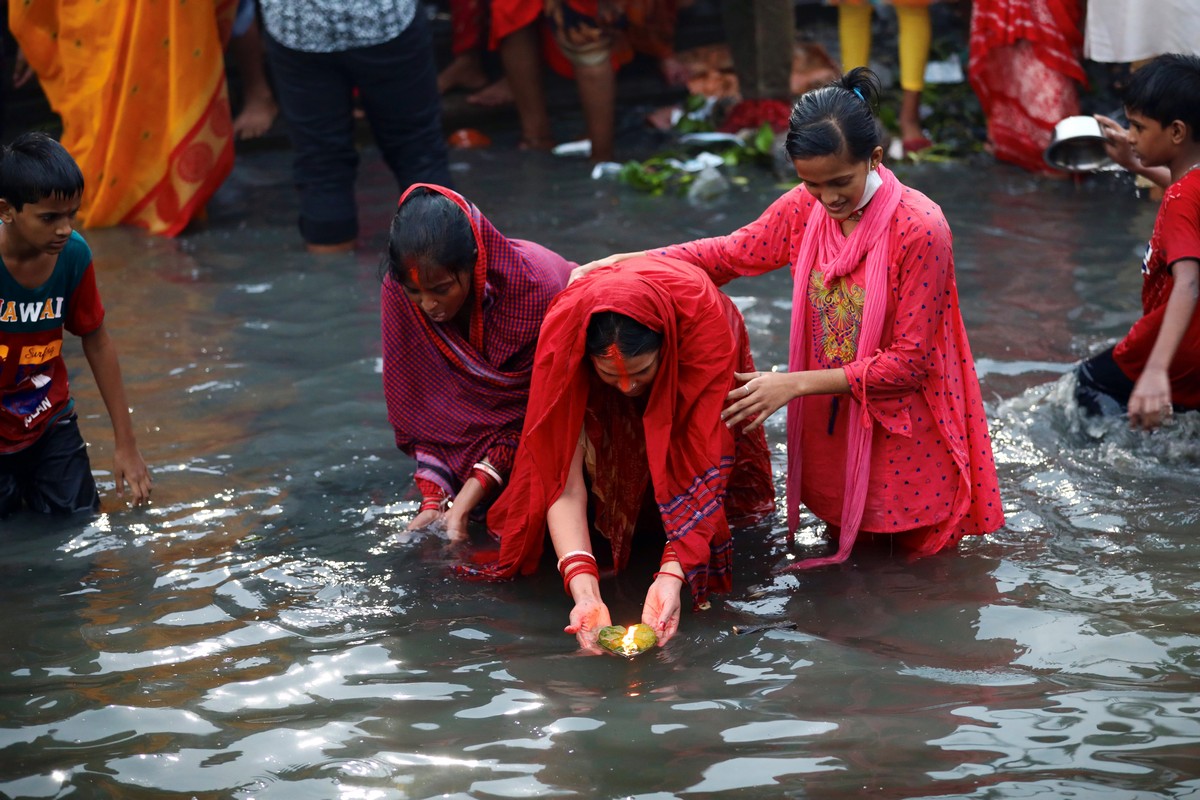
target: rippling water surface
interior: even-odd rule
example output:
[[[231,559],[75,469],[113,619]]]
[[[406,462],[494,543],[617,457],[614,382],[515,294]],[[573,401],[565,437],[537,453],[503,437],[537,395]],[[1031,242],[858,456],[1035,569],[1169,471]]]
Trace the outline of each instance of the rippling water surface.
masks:
[[[614,797],[1200,798],[1200,421],[1185,415],[1173,429],[1148,436],[1079,419],[1070,401],[1070,363],[1120,336],[1138,313],[1138,258],[1156,209],[1116,180],[1077,187],[991,166],[909,168],[902,176],[943,204],[955,232],[960,292],[991,415],[1008,526],[993,536],[968,539],[956,553],[910,562],[868,545],[844,568],[777,577],[772,570],[791,558],[780,522],[740,534],[735,592],[703,614],[685,613],[679,638],[639,660],[581,656],[561,630],[570,607],[553,572],[512,584],[480,585],[449,578],[443,540],[403,533],[415,509],[410,462],[393,448],[380,389],[376,263],[396,191],[376,169],[363,177],[365,249],[357,257],[314,259],[300,253],[293,237],[294,202],[283,152],[245,157],[213,209],[209,229],[169,242],[113,230],[89,234],[144,451],[156,477],[154,505],[129,511],[105,483],[105,513],[91,520],[49,521],[22,516],[0,523],[0,795],[17,797],[378,798]],[[496,151],[459,157],[458,185],[507,234],[539,240],[575,259],[732,230],[780,192],[762,176],[707,208],[588,181],[581,166]],[[727,287],[746,314],[761,367],[785,362],[790,292],[783,272]],[[78,347],[67,354],[95,469],[108,482],[112,436]],[[630,574],[603,587],[617,621],[636,619],[646,576]],[[799,541],[815,546],[819,527],[809,518]],[[768,428],[777,447],[783,442],[782,414]],[[738,635],[733,627],[777,625]]]

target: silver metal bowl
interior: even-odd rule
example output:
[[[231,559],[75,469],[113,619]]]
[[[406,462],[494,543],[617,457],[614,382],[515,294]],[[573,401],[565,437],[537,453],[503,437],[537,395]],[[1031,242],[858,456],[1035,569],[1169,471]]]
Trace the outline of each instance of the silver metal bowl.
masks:
[[[1092,172],[1112,168],[1114,164],[1105,151],[1105,140],[1098,122],[1093,116],[1072,116],[1064,119],[1055,125],[1054,134],[1051,142],[1044,153],[1045,162],[1053,168],[1069,172]]]

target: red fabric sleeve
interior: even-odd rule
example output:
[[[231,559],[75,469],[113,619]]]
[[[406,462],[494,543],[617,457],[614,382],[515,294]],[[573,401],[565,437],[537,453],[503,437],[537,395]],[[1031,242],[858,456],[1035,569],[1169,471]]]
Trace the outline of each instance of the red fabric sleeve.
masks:
[[[758,219],[725,236],[707,238],[670,246],[652,253],[688,262],[703,269],[718,286],[739,277],[763,274],[791,263],[794,256],[793,239],[797,242],[815,201],[803,187],[796,187],[772,203]]]
[[[422,507],[427,503],[441,503],[446,496],[445,490],[432,481],[428,480],[423,477],[416,477],[412,480],[416,484],[416,488],[421,493]]]
[[[64,324],[65,329],[76,336],[83,336],[95,332],[103,323],[105,314],[96,283],[93,264],[89,262],[77,286],[72,291]]]
[[[893,250],[901,255],[896,307],[887,346],[877,353],[843,366],[853,397],[890,433],[911,436],[909,411],[913,395],[925,384],[928,373],[937,363],[937,331],[944,322],[948,306],[947,289],[952,267],[952,245],[948,228],[943,225],[927,236],[916,232],[916,228],[899,232]],[[921,241],[908,241],[918,236]]]

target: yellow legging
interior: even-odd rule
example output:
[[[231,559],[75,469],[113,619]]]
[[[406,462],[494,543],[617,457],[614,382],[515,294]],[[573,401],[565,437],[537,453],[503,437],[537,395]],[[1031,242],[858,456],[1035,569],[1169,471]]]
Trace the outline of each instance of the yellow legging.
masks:
[[[928,5],[894,5],[899,25],[899,40],[898,44],[901,88],[906,91],[921,91],[924,86],[924,76],[931,39],[931,26]],[[839,19],[839,36],[844,70],[868,64],[871,45],[871,6],[866,3],[853,5],[843,2],[838,5]]]

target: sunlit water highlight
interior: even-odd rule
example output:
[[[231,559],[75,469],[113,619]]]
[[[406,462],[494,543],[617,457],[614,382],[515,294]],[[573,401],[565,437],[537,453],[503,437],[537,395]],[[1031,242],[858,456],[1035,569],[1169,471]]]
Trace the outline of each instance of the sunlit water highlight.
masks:
[[[403,532],[416,507],[409,462],[393,448],[380,390],[376,262],[396,192],[378,169],[363,177],[365,249],[355,257],[313,260],[296,247],[285,153],[246,157],[212,210],[210,229],[171,243],[120,230],[90,233],[144,452],[157,477],[153,506],[127,511],[105,484],[105,513],[88,521],[4,520],[0,618],[0,794],[15,797],[377,798],[614,797],[1200,798],[1200,498],[1200,422],[1190,414],[1156,435],[1132,434],[1118,422],[1082,421],[1071,403],[1071,362],[1121,335],[1138,313],[1138,254],[1151,227],[1155,207],[1109,178],[1081,189],[994,167],[910,168],[902,175],[944,205],[955,233],[960,292],[990,411],[1009,526],[993,536],[966,541],[956,553],[910,563],[868,543],[846,568],[776,577],[773,568],[820,546],[820,528],[810,517],[790,553],[779,521],[738,537],[736,591],[702,615],[686,613],[676,641],[638,659],[580,656],[562,630],[569,606],[553,573],[508,585],[478,585],[449,577],[443,539]],[[704,209],[587,180],[582,166],[497,151],[459,157],[458,185],[507,234],[539,240],[580,262],[610,252],[728,231],[751,218],[780,191],[761,177]],[[728,287],[744,310],[761,368],[786,362],[789,280],[783,272]],[[78,349],[67,354],[96,470],[107,482],[111,434]],[[616,622],[635,621],[648,576],[632,573],[604,586]],[[784,621],[796,626],[736,636],[732,627]],[[774,445],[783,443],[782,414],[768,426]]]

